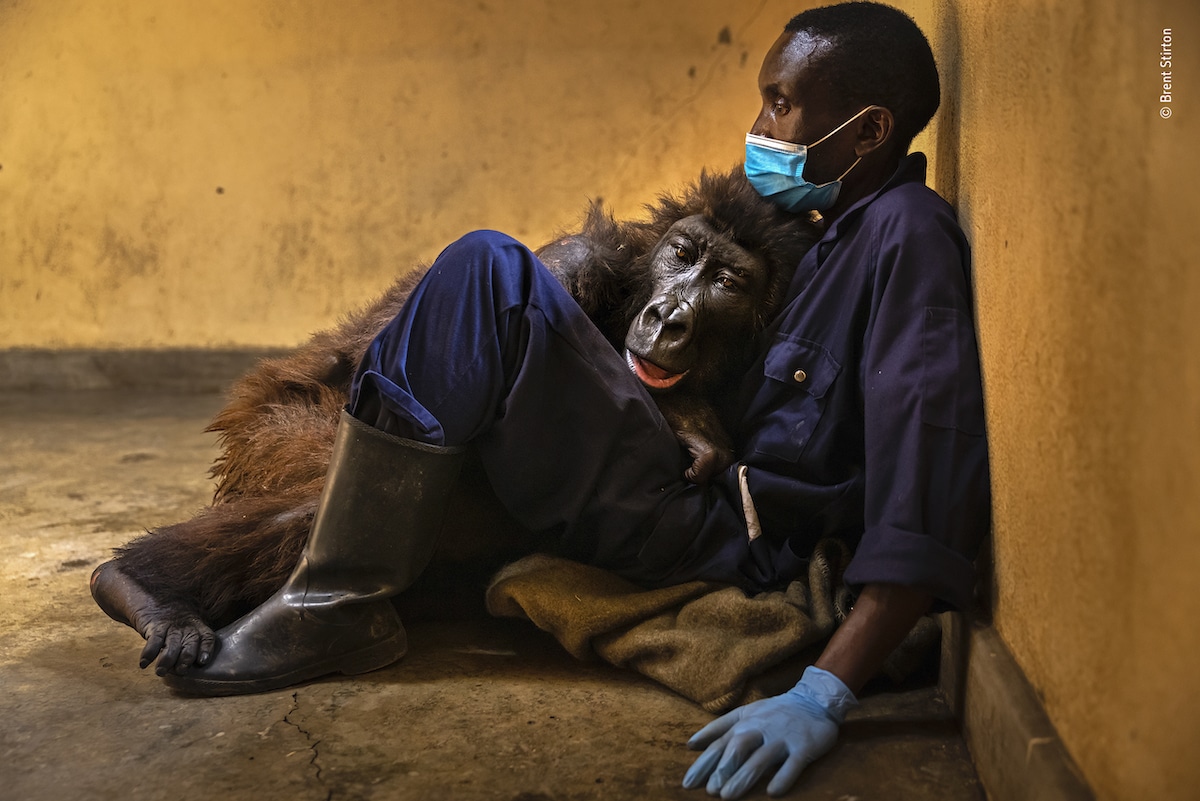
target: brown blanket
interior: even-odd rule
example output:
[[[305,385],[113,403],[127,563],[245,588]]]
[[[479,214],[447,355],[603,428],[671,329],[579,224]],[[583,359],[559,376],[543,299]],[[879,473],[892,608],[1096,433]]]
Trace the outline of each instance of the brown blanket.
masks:
[[[840,579],[850,554],[838,540],[821,541],[810,557],[808,579],[793,582],[786,590],[750,596],[736,587],[700,581],[647,591],[605,570],[542,554],[530,555],[504,568],[493,578],[486,595],[487,609],[494,616],[525,618],[556,637],[569,653],[580,659],[596,658],[640,672],[715,713],[787,688],[814,654],[805,650],[826,640],[849,610],[850,596]],[[909,638],[920,635],[927,647],[938,625],[928,618]],[[783,686],[764,675],[783,668]],[[905,667],[893,665],[888,672],[895,678]]]

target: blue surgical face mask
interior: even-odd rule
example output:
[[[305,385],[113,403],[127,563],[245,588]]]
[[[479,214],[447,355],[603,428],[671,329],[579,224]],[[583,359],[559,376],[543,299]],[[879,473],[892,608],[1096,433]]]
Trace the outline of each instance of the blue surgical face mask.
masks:
[[[751,134],[746,135],[745,173],[751,184],[758,193],[791,213],[809,210],[823,211],[832,207],[837,199],[843,178],[861,161],[861,156],[834,181],[818,185],[805,180],[803,174],[808,149],[821,143],[864,114],[872,106],[868,106],[810,145],[802,145]]]

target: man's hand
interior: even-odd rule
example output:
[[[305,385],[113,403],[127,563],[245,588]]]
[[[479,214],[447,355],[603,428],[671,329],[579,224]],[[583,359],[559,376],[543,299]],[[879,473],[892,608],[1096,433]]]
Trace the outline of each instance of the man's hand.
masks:
[[[709,723],[688,741],[691,749],[707,748],[684,776],[683,786],[691,790],[706,782],[707,793],[726,799],[738,799],[765,774],[779,767],[767,788],[769,794],[776,796],[787,792],[806,766],[830,750],[847,711],[858,703],[854,695],[833,673],[809,666],[798,684],[786,693],[740,707]]]
[[[807,669],[796,687],[782,695],[752,703],[718,718],[693,736],[688,744],[693,750],[709,746],[684,777],[684,788],[696,788],[707,780],[707,792],[728,799],[739,798],[760,778],[777,766],[781,766],[766,790],[774,796],[786,793],[804,768],[831,749],[846,712],[858,703],[854,694],[878,671],[884,660],[930,607],[934,596],[922,589],[892,584],[869,584],[864,587],[846,621],[835,632],[815,665]]]

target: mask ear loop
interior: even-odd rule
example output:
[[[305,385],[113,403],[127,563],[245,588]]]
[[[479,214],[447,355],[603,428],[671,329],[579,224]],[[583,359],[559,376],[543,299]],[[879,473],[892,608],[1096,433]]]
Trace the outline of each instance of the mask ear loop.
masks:
[[[836,179],[836,181],[842,181],[847,174],[860,162],[862,157],[860,155],[853,164]]]
[[[875,106],[869,105],[861,110],[850,118],[818,140],[808,145],[807,148],[812,148],[826,140],[844,128],[852,122],[860,117],[866,112]]]
[[[860,117],[874,106],[867,106],[820,139],[813,143],[807,146],[808,149],[814,147],[832,136]],[[847,174],[861,161],[862,156],[859,156],[854,163],[835,180],[842,181]]]

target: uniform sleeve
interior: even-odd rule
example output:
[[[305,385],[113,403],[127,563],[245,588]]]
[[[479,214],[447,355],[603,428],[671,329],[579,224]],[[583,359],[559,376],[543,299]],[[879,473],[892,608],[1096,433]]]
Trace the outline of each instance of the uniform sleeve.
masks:
[[[975,578],[973,559],[990,525],[990,487],[980,368],[969,289],[969,248],[948,206],[891,205],[876,218],[874,271],[871,316],[864,342],[862,377],[865,436],[865,525],[863,537],[844,577],[853,588],[876,582],[917,586],[934,594],[938,608],[970,608]]]

